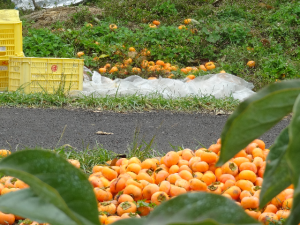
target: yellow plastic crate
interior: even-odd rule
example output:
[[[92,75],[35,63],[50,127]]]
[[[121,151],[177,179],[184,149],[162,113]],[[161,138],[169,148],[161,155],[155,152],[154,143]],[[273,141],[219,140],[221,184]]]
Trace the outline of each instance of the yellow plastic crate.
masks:
[[[71,59],[47,58],[11,57],[9,63],[9,80],[8,91],[15,91],[19,88],[23,89],[25,93],[44,92],[53,93],[59,89],[65,91],[64,92],[76,90],[82,90],[83,78],[83,73],[84,59]]]
[[[6,91],[8,89],[9,77],[9,57],[0,57],[0,91]]]
[[[0,56],[15,56],[22,57],[24,56],[23,49],[22,28],[22,21],[20,21],[19,16],[19,11],[17,10],[0,10]]]

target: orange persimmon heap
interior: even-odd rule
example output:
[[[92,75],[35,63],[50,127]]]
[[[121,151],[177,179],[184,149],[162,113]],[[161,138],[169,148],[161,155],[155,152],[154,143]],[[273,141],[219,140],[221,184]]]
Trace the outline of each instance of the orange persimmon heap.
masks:
[[[220,167],[216,167],[215,165],[219,158],[221,146],[221,140],[219,139],[216,144],[211,145],[208,149],[202,148],[196,150],[186,149],[177,152],[173,151],[168,152],[165,156],[158,158],[152,158],[142,161],[135,157],[129,159],[123,158],[117,160],[113,165],[109,166],[97,165],[93,167],[93,173],[89,176],[89,180],[93,186],[95,195],[98,202],[99,220],[106,225],[120,219],[132,217],[139,217],[148,215],[153,209],[152,205],[159,205],[163,202],[182,194],[192,191],[203,191],[222,195],[227,198],[231,199],[243,208],[248,215],[267,225],[270,220],[275,221],[288,217],[293,203],[293,197],[294,189],[292,185],[283,191],[269,202],[267,206],[260,210],[259,207],[259,196],[266,164],[266,158],[269,152],[262,140],[256,139],[243,149],[230,160]],[[15,178],[6,176],[0,179],[0,189],[2,194],[28,187],[25,183]],[[68,161],[78,168],[81,164],[75,160]],[[162,65],[163,61],[158,61],[156,64]],[[144,200],[143,204],[136,203]],[[10,220],[14,221],[13,214]]]

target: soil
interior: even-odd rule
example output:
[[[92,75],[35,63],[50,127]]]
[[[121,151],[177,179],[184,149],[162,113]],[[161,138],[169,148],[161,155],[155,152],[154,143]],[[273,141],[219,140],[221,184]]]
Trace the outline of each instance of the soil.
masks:
[[[50,27],[57,22],[65,22],[69,21],[72,14],[79,12],[82,8],[78,6],[74,6],[72,7],[59,7],[48,9],[44,9],[32,12],[33,13],[21,17],[21,20],[25,19],[27,21],[32,23],[31,28],[37,28],[35,29],[41,28]],[[103,9],[100,9],[95,7],[91,7],[85,6],[90,11],[92,15],[96,17],[100,15],[103,15]]]
[[[148,143],[155,134],[155,141],[153,148],[158,151],[165,152],[173,150],[170,144],[187,148],[195,149],[201,147],[200,143],[207,147],[216,142],[229,115],[216,115],[196,113],[178,113],[161,111],[157,112],[129,113],[119,113],[100,111],[90,111],[75,109],[71,110],[61,109],[43,109],[21,108],[0,108],[0,149],[5,148],[13,151],[31,147],[53,148],[68,144],[80,151],[87,147],[92,148],[97,144],[102,145],[105,149],[112,150],[118,153],[124,153],[133,141],[133,138],[136,128],[140,128],[139,140]],[[288,116],[260,138],[265,141],[267,148],[273,143],[277,135],[288,125],[290,119]]]

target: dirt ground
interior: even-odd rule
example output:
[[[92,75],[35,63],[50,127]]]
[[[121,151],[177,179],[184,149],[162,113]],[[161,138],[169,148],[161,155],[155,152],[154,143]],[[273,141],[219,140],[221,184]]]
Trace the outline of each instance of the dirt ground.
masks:
[[[60,22],[65,22],[69,21],[72,15],[82,10],[82,7],[76,6],[72,6],[74,7],[60,7],[48,9],[44,9],[33,12],[30,14],[21,17],[21,20],[25,19],[27,21],[31,23],[32,23],[31,28],[37,28],[35,29],[41,28],[48,27],[54,24],[59,21]],[[95,7],[91,7],[85,6],[91,13],[95,17],[103,15],[103,9],[100,9]]]

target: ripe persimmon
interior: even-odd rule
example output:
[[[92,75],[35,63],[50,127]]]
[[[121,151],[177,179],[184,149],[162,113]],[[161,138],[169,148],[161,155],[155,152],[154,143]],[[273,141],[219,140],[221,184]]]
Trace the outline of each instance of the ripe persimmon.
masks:
[[[137,211],[137,207],[135,203],[127,201],[125,201],[118,205],[117,209],[117,213],[120,217],[121,216],[125,213],[135,213]]]
[[[155,205],[159,205],[163,202],[168,200],[169,199],[168,195],[164,192],[163,191],[159,191],[155,193],[154,193],[151,198],[151,202],[157,204]]]
[[[179,156],[176,152],[172,151],[171,151],[167,153],[164,158],[164,164],[168,167],[172,167],[170,166],[175,165],[177,164],[179,160]]]
[[[154,193],[159,191],[159,189],[158,185],[154,184],[150,184],[146,186],[142,191],[142,193],[143,199],[150,200],[152,196]]]
[[[116,213],[116,207],[113,203],[109,202],[100,202],[98,205],[98,210],[101,211],[106,212],[112,215]]]
[[[7,214],[0,212],[0,224],[6,225],[10,225],[14,224],[15,220],[15,216],[12,214]]]

